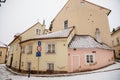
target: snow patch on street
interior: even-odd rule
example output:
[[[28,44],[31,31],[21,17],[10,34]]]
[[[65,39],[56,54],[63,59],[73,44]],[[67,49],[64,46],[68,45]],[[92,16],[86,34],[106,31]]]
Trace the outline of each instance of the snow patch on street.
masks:
[[[120,73],[120,63],[116,63],[112,65],[105,68],[93,71],[85,72],[78,73],[77,75],[73,74],[75,76],[70,76],[56,77],[34,77],[35,75],[29,78],[26,76],[15,75],[5,69],[5,65],[4,64],[0,64],[0,80],[11,80],[9,79],[14,80],[120,80],[120,75],[119,77]],[[86,74],[83,73],[88,73]]]

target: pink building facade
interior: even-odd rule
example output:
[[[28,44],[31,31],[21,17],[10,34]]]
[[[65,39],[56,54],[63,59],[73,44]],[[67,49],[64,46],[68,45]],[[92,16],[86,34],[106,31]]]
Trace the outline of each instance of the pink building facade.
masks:
[[[108,47],[107,45],[103,44],[101,44],[93,39],[92,37],[88,36],[76,36],[74,40],[73,38],[73,41],[70,43],[68,51],[69,52],[68,55],[69,55],[68,58],[69,72],[73,72],[86,71],[92,70],[99,69],[103,67],[107,66],[114,63],[114,57],[113,50]],[[81,41],[85,40],[84,41],[84,42]],[[90,44],[89,42],[90,40]],[[85,42],[87,43],[84,43]]]

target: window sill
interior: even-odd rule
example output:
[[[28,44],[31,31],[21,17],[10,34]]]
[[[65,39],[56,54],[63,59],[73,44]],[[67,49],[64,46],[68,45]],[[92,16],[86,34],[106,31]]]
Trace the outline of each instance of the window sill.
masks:
[[[46,54],[57,54],[54,52],[46,52]]]
[[[31,55],[33,53],[27,53],[27,55]]]
[[[92,66],[97,64],[97,62],[92,62],[94,63],[86,63],[87,66]]]

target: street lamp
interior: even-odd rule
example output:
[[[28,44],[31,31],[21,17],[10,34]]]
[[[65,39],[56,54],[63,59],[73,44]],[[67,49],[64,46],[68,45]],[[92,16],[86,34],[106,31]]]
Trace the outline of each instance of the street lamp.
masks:
[[[5,3],[7,1],[5,0],[0,0],[0,6],[1,8],[1,3]]]
[[[7,1],[5,0],[0,0],[0,3],[5,3]]]

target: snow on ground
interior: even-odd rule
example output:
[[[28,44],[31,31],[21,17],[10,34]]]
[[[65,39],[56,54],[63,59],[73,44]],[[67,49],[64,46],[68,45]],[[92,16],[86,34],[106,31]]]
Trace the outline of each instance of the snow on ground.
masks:
[[[5,65],[1,64],[0,67],[0,80],[120,80],[120,63],[115,63],[117,64],[114,64],[105,68],[93,71],[85,72],[81,72],[79,75],[79,73],[76,75],[74,74],[70,76],[56,77],[31,77],[29,78],[26,76],[15,75],[5,69]],[[83,74],[86,73],[88,74]]]

